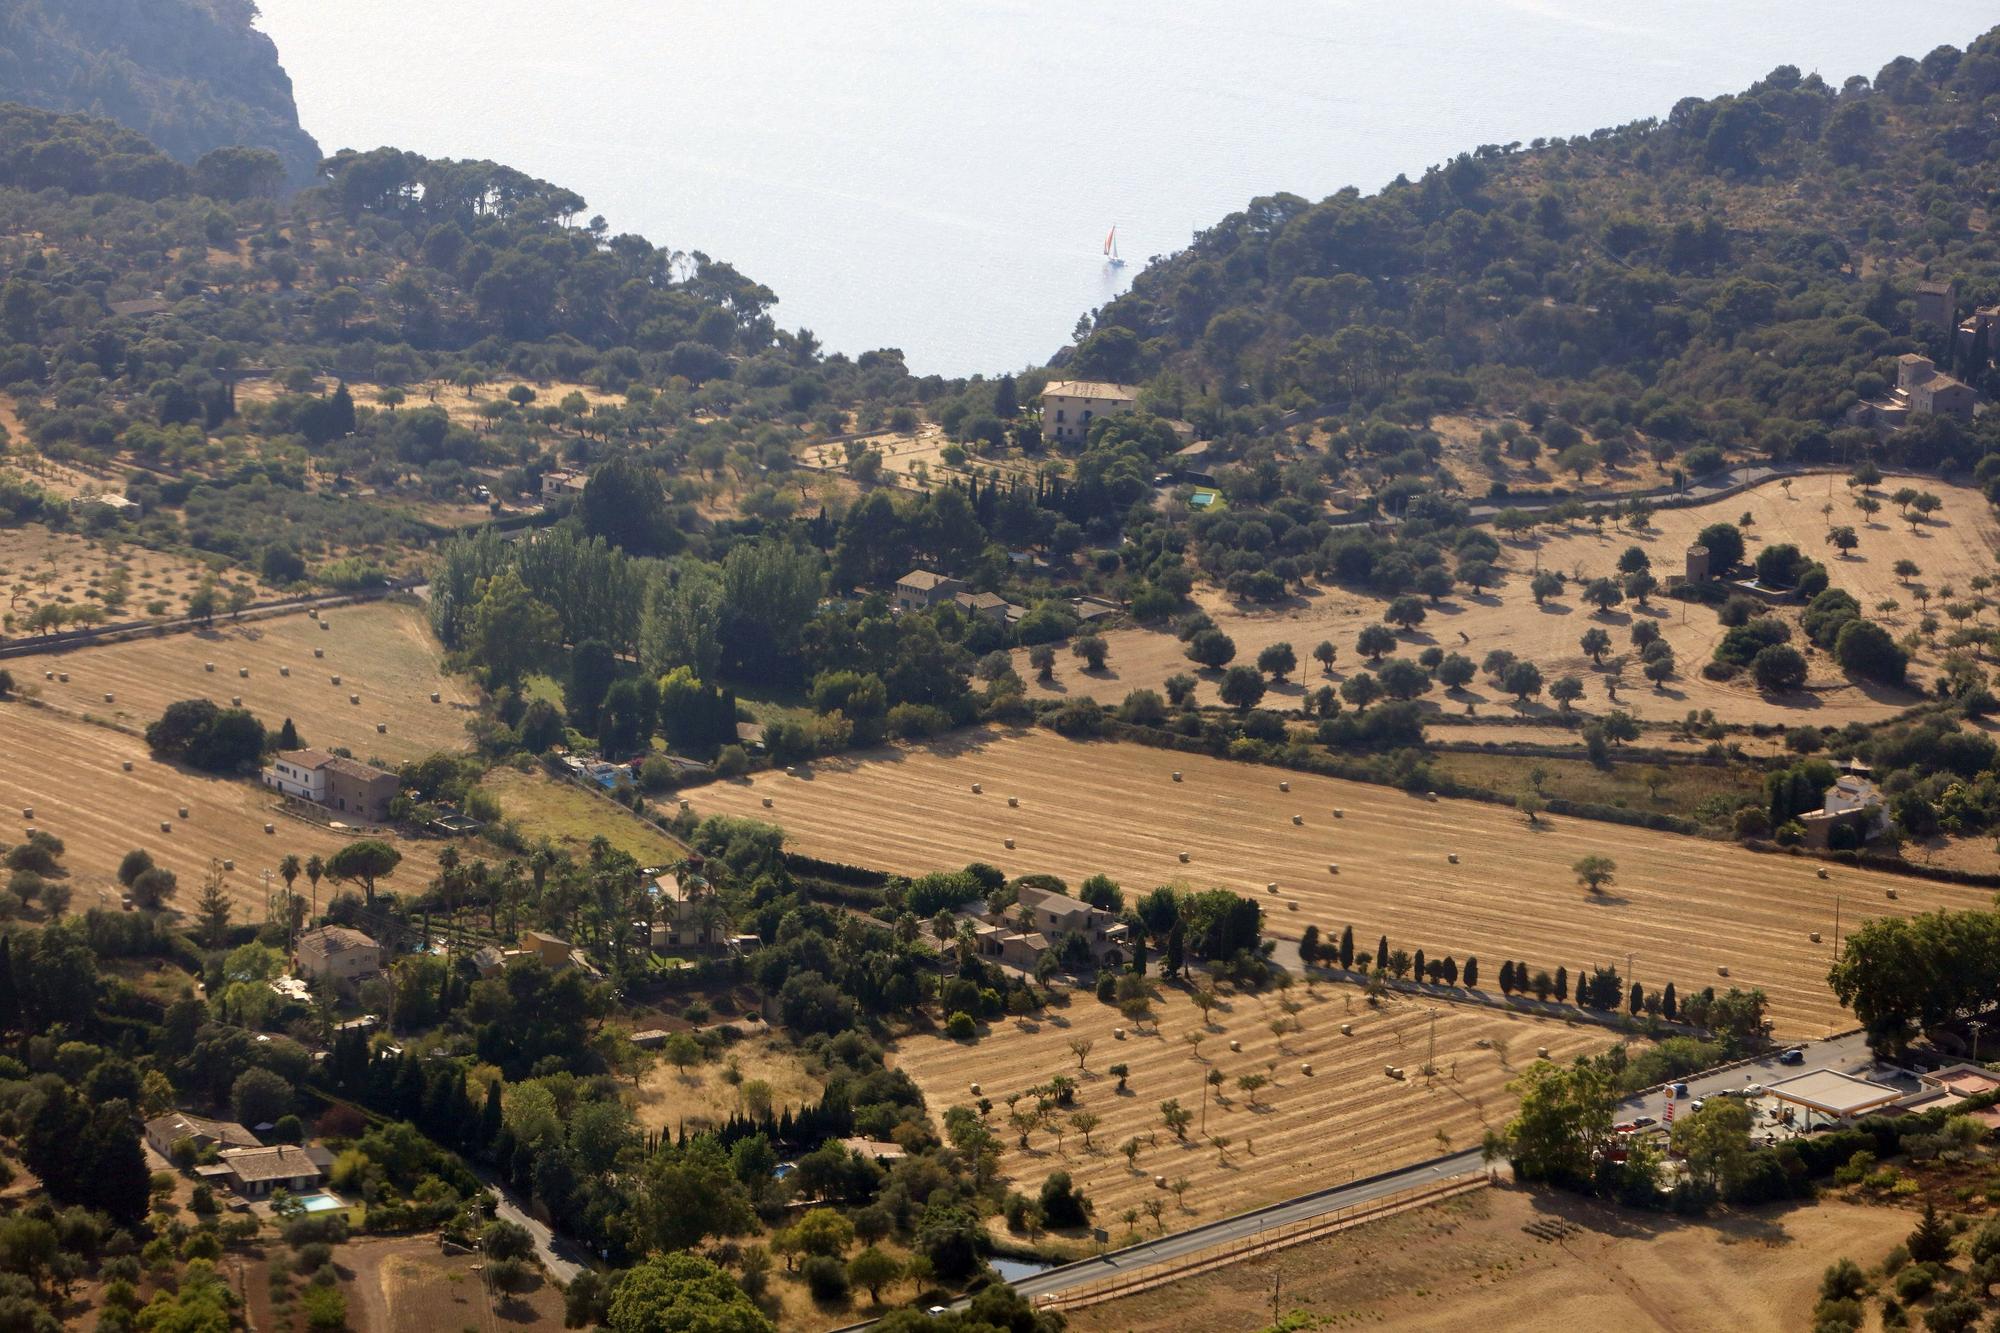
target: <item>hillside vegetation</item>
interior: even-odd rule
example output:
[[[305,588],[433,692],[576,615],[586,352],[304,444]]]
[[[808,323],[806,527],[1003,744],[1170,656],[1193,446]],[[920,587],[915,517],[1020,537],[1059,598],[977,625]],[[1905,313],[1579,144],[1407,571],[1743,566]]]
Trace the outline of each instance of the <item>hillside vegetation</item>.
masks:
[[[252,26],[257,10],[252,0],[0,0],[0,99],[108,118],[141,133],[177,160],[190,164],[214,149],[233,147],[263,148],[277,154],[294,189],[312,183],[321,156],[317,145],[300,126],[291,84],[271,40]]]

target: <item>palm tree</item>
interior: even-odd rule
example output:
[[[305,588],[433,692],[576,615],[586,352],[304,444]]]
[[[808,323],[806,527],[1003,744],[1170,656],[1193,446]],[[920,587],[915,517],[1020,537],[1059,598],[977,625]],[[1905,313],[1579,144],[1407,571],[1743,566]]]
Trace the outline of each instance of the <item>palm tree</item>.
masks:
[[[316,920],[318,916],[317,907],[317,887],[325,872],[325,866],[321,856],[313,855],[306,861],[304,871],[312,888],[312,905],[310,919]]]

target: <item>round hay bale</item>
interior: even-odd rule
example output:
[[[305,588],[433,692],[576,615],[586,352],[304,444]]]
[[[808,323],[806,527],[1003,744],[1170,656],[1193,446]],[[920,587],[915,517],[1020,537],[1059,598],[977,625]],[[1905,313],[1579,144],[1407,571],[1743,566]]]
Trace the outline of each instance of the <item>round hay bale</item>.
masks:
[[[231,706],[239,709],[242,705],[242,696],[231,696]]]
[[[31,805],[22,809],[22,818],[26,820],[33,820],[34,816],[34,809]]]
[[[1172,781],[1178,783],[1183,781],[1183,773],[1177,770],[1172,772]]]
[[[358,693],[349,693],[350,704],[357,706],[361,703],[361,698]]]
[[[225,858],[222,863],[224,871],[234,871],[234,860],[230,858]]]
[[[1339,819],[1344,818],[1344,808],[1335,808],[1332,813],[1334,818]]]
[[[1298,814],[1291,815],[1291,821],[1294,826],[1302,826],[1303,822],[1303,816]]]
[[[1434,802],[1438,799],[1438,794],[1434,790],[1426,792],[1426,800]]]
[[[58,672],[58,682],[66,684],[70,682],[70,677],[68,673],[64,672]]]
[[[342,677],[338,674],[333,674],[329,677],[331,685],[338,686],[342,683]]]
[[[1544,1045],[1537,1048],[1538,1058],[1544,1059],[1548,1058],[1548,1048]]]
[[[1725,965],[1719,965],[1717,968],[1717,974],[1723,977],[1727,977],[1731,974],[1729,968]]]
[[[1167,1179],[1162,1175],[1155,1175],[1154,1180],[1156,1188],[1163,1189],[1167,1189]]]
[[[239,678],[248,678],[250,674],[248,667],[239,667]]]
[[[1018,808],[1020,803],[1019,798],[1010,796],[1007,800],[1009,808]]]
[[[132,760],[124,760],[122,763],[122,770],[128,773],[132,771],[134,766]]]
[[[1236,1039],[1231,1039],[1229,1043],[1229,1049],[1233,1052],[1240,1052],[1241,1049],[1240,1040]]]
[[[1122,1027],[1118,1027],[1113,1029],[1114,1040],[1126,1040],[1126,1030]]]
[[[1302,1075],[1309,1077],[1313,1075],[1313,1065],[1309,1062],[1303,1062],[1300,1067],[1300,1071]]]
[[[324,620],[320,620],[319,626],[322,631],[330,631],[330,623]]]
[[[1277,882],[1267,882],[1266,887],[1267,894],[1275,894],[1279,891]]]
[[[115,693],[111,692],[106,692],[103,697],[105,703],[115,703]]]
[[[162,820],[160,823],[160,832],[166,833],[171,831],[171,822]]]
[[[215,664],[212,662],[204,662],[204,671],[208,673],[213,673],[215,670]]]
[[[1295,912],[1299,910],[1299,903],[1295,900],[1287,900],[1287,910]]]
[[[190,818],[189,807],[182,805],[177,808],[178,817],[184,820]]]
[[[1182,851],[1178,853],[1178,860],[1182,863],[1188,863],[1191,859],[1190,853],[1186,851]]]
[[[309,619],[317,620],[319,615],[317,608],[308,608],[307,613]]]
[[[55,672],[52,670],[45,670],[45,680],[52,681],[55,679]]]
[[[1829,878],[1829,872],[1825,867],[1816,868],[1816,875],[1819,880],[1826,880]]]
[[[762,798],[761,805],[765,809],[773,808],[773,798],[767,796]]]
[[[378,722],[376,725],[376,730],[378,734],[386,734],[389,729],[387,722]]]
[[[787,765],[784,771],[787,777],[798,777],[798,772],[796,766]]]
[[[683,799],[678,802],[680,811],[686,812],[691,810],[691,800]]]
[[[1895,900],[1898,898],[1898,890],[1892,887],[1885,890],[1888,899]]]
[[[430,702],[437,704],[441,702],[441,692],[433,690],[430,694]]]
[[[969,1089],[972,1095],[982,1095],[982,1090],[980,1083],[976,1082],[969,1083]]]
[[[1458,864],[1460,859],[1458,853],[1448,853],[1448,862],[1451,864]]]
[[[1290,789],[1289,781],[1281,780],[1278,785],[1280,792],[1289,793]]]
[[[1328,867],[1329,873],[1335,874],[1339,874],[1339,863],[1335,862],[1329,862]]]
[[[1340,1026],[1341,1036],[1352,1036],[1352,1023],[1348,1022],[1343,1022]]]
[[[264,826],[264,830],[267,835],[275,835],[275,824],[267,821]]]
[[[324,655],[324,650],[316,647],[313,651],[313,656],[317,659],[323,659]]]
[[[1004,838],[1004,847],[1009,850],[1013,850],[1016,844],[1015,839],[1011,837]]]
[[[1811,942],[1816,944],[1821,942],[1821,932],[1817,931],[1812,931],[1809,937]]]
[[[278,668],[280,676],[288,678],[291,675],[289,665],[282,665]]]
[[[971,790],[973,794],[983,794],[983,787],[981,783],[975,782],[971,784]]]

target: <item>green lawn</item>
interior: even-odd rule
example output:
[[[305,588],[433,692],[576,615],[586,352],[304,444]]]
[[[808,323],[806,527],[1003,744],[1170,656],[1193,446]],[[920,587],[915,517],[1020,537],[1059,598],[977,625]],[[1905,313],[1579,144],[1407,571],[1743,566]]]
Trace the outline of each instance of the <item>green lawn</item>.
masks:
[[[1541,792],[1547,797],[1692,818],[1698,805],[1712,797],[1725,794],[1750,804],[1762,802],[1763,771],[1752,765],[1713,766],[1690,764],[1657,765],[1640,762],[1615,762],[1608,768],[1600,768],[1583,759],[1540,758],[1491,753],[1446,751],[1433,756],[1432,769],[1457,781],[1513,796],[1530,789],[1534,770],[1542,770]],[[1656,798],[1647,776],[1663,773]]]
[[[629,853],[643,865],[660,865],[678,860],[683,852],[673,840],[624,809],[579,788],[538,773],[524,773],[502,768],[489,772],[479,785],[496,799],[505,816],[517,823],[524,837],[532,843],[544,839],[581,856],[595,837],[604,836],[614,847]]]

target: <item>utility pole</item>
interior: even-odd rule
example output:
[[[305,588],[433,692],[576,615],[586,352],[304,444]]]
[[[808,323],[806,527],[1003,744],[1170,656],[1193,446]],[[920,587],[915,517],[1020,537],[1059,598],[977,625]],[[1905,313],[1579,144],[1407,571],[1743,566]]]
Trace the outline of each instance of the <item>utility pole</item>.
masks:
[[[1274,1327],[1279,1323],[1279,1302],[1281,1282],[1281,1276],[1274,1271],[1272,1283],[1272,1318]]]
[[[1837,962],[1840,952],[1841,907],[1842,901],[1841,894],[1836,894],[1836,914],[1834,926],[1833,951],[1833,957]]]

